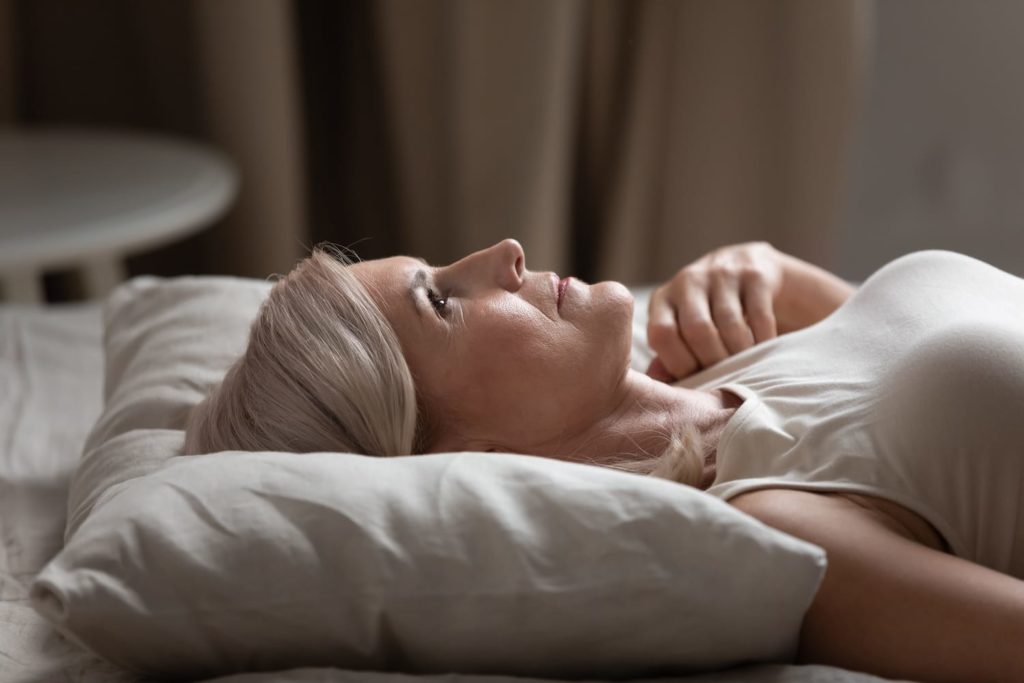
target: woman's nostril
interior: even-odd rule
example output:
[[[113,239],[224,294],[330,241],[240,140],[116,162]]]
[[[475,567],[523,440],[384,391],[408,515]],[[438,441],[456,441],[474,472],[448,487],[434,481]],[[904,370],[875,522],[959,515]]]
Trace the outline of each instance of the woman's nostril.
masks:
[[[521,256],[516,258],[515,265],[516,272],[518,276],[522,276],[524,269],[524,260]]]

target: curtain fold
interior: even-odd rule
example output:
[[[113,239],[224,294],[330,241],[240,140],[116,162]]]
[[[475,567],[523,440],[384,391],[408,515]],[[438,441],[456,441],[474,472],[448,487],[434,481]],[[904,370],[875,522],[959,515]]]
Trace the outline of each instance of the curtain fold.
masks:
[[[381,61],[376,43],[376,21],[373,3],[368,1],[304,0],[296,6],[302,97],[306,135],[308,221],[312,242],[330,241],[357,249],[360,256],[367,259],[388,256],[402,249],[401,224],[395,190],[396,162],[390,120],[393,113],[385,106]]]
[[[222,255],[230,272],[255,277],[288,272],[310,246],[307,219],[303,120],[299,97],[298,59],[296,54],[294,17],[290,5],[276,0],[193,0],[203,110],[208,136],[234,160],[242,172],[239,200],[211,238],[209,250]]]
[[[639,26],[628,77],[627,110],[619,130],[604,133],[621,139],[625,149],[619,166],[607,170],[613,177],[598,270],[605,277],[635,281],[664,279],[685,263],[722,244],[755,239],[767,239],[780,249],[828,267],[835,261],[835,231],[856,109],[864,86],[863,56],[868,49],[861,15],[871,9],[865,2],[792,0],[771,3],[649,0],[629,4]]]
[[[382,0],[376,3],[379,48],[382,54],[385,95],[398,172],[396,188],[403,247],[438,263],[512,235],[518,237],[527,248],[531,267],[556,268],[567,265],[574,118],[584,3],[579,0],[524,0],[516,3],[467,0],[420,3],[403,0]]]
[[[525,243],[530,267],[572,271],[587,277],[647,281],[665,278],[681,265],[724,243],[765,238],[786,251],[828,266],[836,260],[834,236],[855,115],[865,80],[864,57],[869,47],[863,25],[871,4],[855,0],[760,2],[677,0],[500,3],[477,0],[444,0],[430,4],[406,0],[376,2],[375,28],[389,137],[396,175],[392,179],[402,247],[440,263],[510,235]]]

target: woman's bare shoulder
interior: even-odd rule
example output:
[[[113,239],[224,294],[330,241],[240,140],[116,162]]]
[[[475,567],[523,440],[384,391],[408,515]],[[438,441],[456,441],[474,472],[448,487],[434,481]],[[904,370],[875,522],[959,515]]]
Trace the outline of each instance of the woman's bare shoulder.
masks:
[[[860,533],[892,535],[892,531],[869,512],[849,500],[832,495],[809,491],[783,488],[768,488],[742,493],[727,501],[734,507],[768,525],[797,537],[821,545],[828,551],[828,545],[821,541],[841,537],[850,533],[850,529],[859,529]]]
[[[780,488],[767,488],[741,494],[728,501],[736,508],[772,526],[779,525],[772,523],[798,524],[817,533],[842,532],[853,519],[884,533],[893,533],[934,550],[948,552],[949,547],[941,535],[928,521],[905,507],[878,497],[849,493],[830,492],[826,493]]]
[[[858,513],[848,501],[837,500],[834,496],[809,491],[783,488],[765,488],[742,493],[728,500],[731,505],[771,526],[784,527],[788,530],[795,526],[813,528],[826,532],[830,526],[842,523],[843,518],[851,514],[863,515],[863,511]]]

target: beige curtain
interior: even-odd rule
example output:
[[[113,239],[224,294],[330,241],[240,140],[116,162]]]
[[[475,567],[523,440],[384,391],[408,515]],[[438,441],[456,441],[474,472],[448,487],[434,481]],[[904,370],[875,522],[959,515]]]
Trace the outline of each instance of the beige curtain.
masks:
[[[686,261],[724,243],[765,238],[783,250],[828,267],[835,258],[835,232],[855,109],[862,82],[863,27],[860,3],[812,0],[783,2],[659,2],[649,4],[640,20],[643,39],[634,65],[633,92],[623,134],[626,149],[611,196],[601,260],[602,271],[613,277],[631,280],[667,276]]]
[[[440,263],[508,236],[518,237],[528,249],[528,264],[535,268],[567,263],[579,55],[586,7],[580,0],[503,2],[470,0],[446,0],[434,3],[386,0],[377,3],[386,103],[393,126],[402,235],[412,251]]]
[[[230,272],[257,277],[287,272],[310,247],[306,218],[304,138],[299,88],[295,30],[290,3],[273,0],[193,0],[204,109],[210,138],[233,158],[242,170],[241,194],[235,208],[215,234],[211,250],[231,259]]]
[[[510,235],[522,240],[533,268],[573,268],[572,250],[582,251],[585,266],[597,277],[640,281],[664,278],[686,262],[723,243],[763,238],[790,252],[828,266],[834,261],[834,237],[855,113],[864,85],[871,5],[865,0],[788,0],[773,2],[733,0],[527,1],[450,0],[434,3],[379,1],[379,36],[399,170],[401,217],[408,245],[429,258],[443,260]]]
[[[125,2],[114,0],[0,0],[0,118],[22,124],[69,123],[145,128],[199,138],[222,148],[238,162],[243,182],[238,202],[228,217],[201,237],[133,261],[133,272],[223,272],[256,276],[286,271],[314,240],[332,239],[349,245],[377,235],[369,253],[415,253],[441,263],[511,235],[525,243],[530,268],[631,281],[659,280],[716,245],[763,238],[790,252],[829,267],[836,260],[834,235],[857,104],[864,87],[872,0],[377,0],[213,0]]]

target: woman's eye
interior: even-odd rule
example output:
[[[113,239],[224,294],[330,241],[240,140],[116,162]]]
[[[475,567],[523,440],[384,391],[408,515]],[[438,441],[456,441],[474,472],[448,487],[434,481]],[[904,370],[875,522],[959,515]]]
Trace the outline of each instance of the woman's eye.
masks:
[[[435,290],[431,288],[427,288],[427,296],[430,303],[440,316],[446,316],[448,312],[448,298],[442,296]]]

